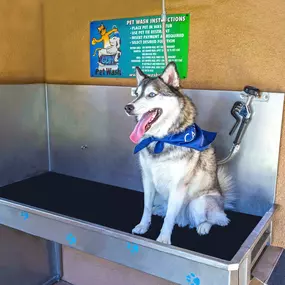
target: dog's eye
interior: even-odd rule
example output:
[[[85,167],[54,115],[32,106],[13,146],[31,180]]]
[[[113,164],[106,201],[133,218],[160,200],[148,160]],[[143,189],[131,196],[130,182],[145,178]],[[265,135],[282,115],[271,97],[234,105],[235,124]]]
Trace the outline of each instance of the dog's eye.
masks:
[[[152,92],[148,94],[148,97],[152,97],[151,98],[156,96],[157,94],[153,92]]]

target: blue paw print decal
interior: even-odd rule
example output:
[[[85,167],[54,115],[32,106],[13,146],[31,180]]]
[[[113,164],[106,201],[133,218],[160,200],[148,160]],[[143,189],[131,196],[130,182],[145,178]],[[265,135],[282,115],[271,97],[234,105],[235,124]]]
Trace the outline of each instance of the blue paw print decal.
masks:
[[[190,273],[190,274],[186,276],[186,280],[188,283],[188,285],[200,285],[200,280],[194,273]]]
[[[127,247],[130,252],[136,254],[134,253],[138,253],[139,249],[139,246],[136,244],[135,244],[128,242],[127,245]]]
[[[22,211],[20,214],[22,218],[23,216],[23,220],[27,220],[29,217],[29,213],[28,212]]]
[[[67,235],[66,238],[67,241],[69,245],[76,245],[76,241],[77,241],[76,237],[72,234],[71,233]]]

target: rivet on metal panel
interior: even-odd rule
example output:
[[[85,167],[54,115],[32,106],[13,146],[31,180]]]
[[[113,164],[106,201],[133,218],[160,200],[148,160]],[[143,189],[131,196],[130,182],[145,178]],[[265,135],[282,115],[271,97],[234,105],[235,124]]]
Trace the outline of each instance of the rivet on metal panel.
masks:
[[[81,146],[81,150],[84,150],[88,148],[88,146],[86,144]]]
[[[66,237],[66,239],[69,245],[71,246],[72,245],[76,245],[77,239],[72,233],[69,233]]]
[[[188,283],[188,285],[200,285],[200,280],[194,273],[190,273],[190,274],[186,276],[186,280]]]
[[[127,247],[130,252],[136,254],[134,253],[138,253],[139,249],[139,246],[136,244],[132,244],[134,243],[127,242]]]
[[[263,93],[262,94],[262,95],[264,99],[264,100],[268,101],[269,99],[269,93],[265,92]]]
[[[29,213],[24,211],[21,211],[20,214],[21,217],[23,217],[23,220],[27,220],[29,217]]]

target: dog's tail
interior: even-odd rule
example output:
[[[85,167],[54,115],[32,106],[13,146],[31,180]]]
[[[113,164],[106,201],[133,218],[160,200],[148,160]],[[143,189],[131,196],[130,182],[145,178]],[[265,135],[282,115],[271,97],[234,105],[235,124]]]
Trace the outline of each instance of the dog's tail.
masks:
[[[222,193],[224,197],[224,205],[225,209],[233,209],[235,208],[235,204],[237,197],[235,191],[235,187],[234,182],[232,178],[233,177],[229,175],[226,168],[224,166],[220,166],[219,165],[217,174],[219,183]]]

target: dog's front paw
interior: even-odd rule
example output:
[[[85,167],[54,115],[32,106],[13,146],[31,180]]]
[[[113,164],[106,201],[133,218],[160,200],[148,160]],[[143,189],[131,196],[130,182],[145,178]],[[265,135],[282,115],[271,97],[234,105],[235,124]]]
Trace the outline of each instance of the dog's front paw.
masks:
[[[197,233],[200,235],[207,235],[209,233],[212,226],[213,225],[207,222],[205,222],[201,223],[201,224],[197,226]]]
[[[134,228],[132,229],[132,233],[135,234],[144,234],[148,231],[149,227],[149,224],[139,224]]]
[[[156,241],[167,244],[171,244],[170,235],[166,235],[161,233],[157,239]]]

